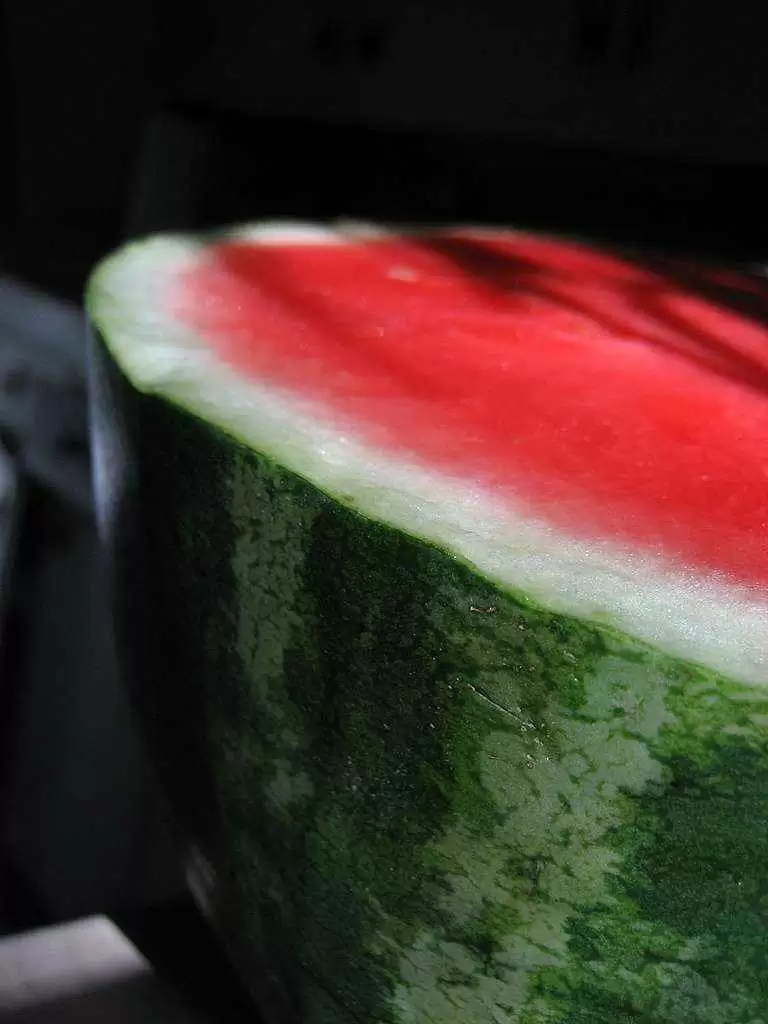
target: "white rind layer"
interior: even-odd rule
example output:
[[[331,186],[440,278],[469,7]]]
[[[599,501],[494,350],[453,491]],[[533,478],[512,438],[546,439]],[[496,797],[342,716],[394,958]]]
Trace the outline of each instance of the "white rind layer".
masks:
[[[703,572],[685,571],[639,549],[634,550],[600,538],[588,540],[569,536],[519,505],[503,504],[469,480],[449,477],[402,455],[375,449],[355,437],[351,428],[320,403],[241,375],[220,360],[194,331],[169,313],[169,289],[177,275],[194,266],[205,240],[163,235],[130,245],[105,261],[92,278],[88,296],[89,313],[122,370],[138,390],[166,398],[283,465],[368,516],[436,544],[471,564],[487,578],[521,592],[548,608],[610,625],[667,652],[754,684],[768,684],[768,596]],[[223,235],[268,245],[288,241],[326,244],[360,236],[362,226],[347,232],[297,225],[265,224]]]

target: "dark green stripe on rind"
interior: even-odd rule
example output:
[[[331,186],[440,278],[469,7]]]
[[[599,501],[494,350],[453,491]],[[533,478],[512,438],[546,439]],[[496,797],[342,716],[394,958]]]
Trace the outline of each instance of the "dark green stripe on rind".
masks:
[[[261,996],[270,1023],[518,1024],[766,1024],[768,1013],[766,945],[768,818],[765,693],[674,660],[608,629],[544,610],[487,582],[454,557],[339,505],[306,482],[157,398],[141,396],[122,383],[111,365],[115,419],[128,460],[117,568],[126,643],[132,650],[138,702],[183,824],[200,844],[216,871],[215,917],[235,957]]]

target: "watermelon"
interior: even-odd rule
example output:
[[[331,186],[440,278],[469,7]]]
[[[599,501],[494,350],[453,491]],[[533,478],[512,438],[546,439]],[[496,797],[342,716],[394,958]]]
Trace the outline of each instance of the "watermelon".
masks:
[[[96,490],[105,543],[112,559],[120,634],[148,742],[190,845],[190,880],[269,1024],[765,1024],[768,1020],[768,359],[768,287],[758,276],[670,259],[653,261],[568,239],[472,227],[391,231],[363,225],[319,226],[283,223],[137,241],[106,259],[93,273],[86,297],[93,333]]]

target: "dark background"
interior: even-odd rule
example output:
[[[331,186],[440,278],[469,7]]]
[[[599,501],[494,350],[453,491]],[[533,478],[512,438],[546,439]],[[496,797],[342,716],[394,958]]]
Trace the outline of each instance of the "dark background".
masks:
[[[0,51],[2,213],[8,262],[28,277],[77,298],[89,265],[126,230],[273,212],[328,214],[353,212],[535,220],[717,248],[760,245],[766,222],[762,172],[768,162],[765,41],[768,36],[768,7],[743,0],[709,7],[694,0],[552,0],[518,3],[387,0],[283,0],[279,3],[192,0],[179,9],[161,0],[118,5],[79,0],[37,3],[3,0]],[[145,204],[137,221],[127,222],[138,188]]]
[[[131,719],[112,642],[88,484],[85,353],[80,298],[87,273],[100,256],[127,237],[155,230],[198,228],[264,216],[385,218],[396,221],[473,220],[572,231],[633,246],[662,248],[759,267],[766,263],[768,144],[768,5],[742,2],[707,6],[696,0],[541,0],[534,3],[427,0],[286,0],[241,4],[192,0],[181,9],[145,0],[119,5],[89,0],[2,0],[0,15],[0,441],[18,484],[12,504],[17,530],[0,532],[13,571],[3,580],[0,694],[0,933],[107,910],[182,987],[225,969],[181,882],[173,833]],[[216,1014],[242,1012],[235,994]]]

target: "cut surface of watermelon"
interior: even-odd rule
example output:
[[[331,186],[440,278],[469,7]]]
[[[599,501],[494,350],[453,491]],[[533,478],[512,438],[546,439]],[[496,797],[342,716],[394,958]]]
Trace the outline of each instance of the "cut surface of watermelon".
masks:
[[[581,242],[473,227],[406,232],[284,224],[251,226],[203,238],[159,237],[137,242],[106,260],[91,279],[86,303],[94,330],[97,499],[114,566],[123,640],[146,733],[179,819],[196,845],[197,891],[269,1024],[758,1024],[768,1019],[768,687],[768,558],[765,541],[768,424],[766,284],[748,275],[667,260],[624,256]]]
[[[439,543],[504,583],[560,609],[594,616],[671,651],[753,680],[768,676],[768,545],[764,542],[768,502],[768,347],[765,326],[657,271],[580,244],[508,232],[457,230],[409,236],[264,225],[209,242],[164,237],[131,247],[108,263],[92,285],[92,306],[105,326],[113,353],[138,387],[178,402],[362,510]],[[766,287],[746,278],[746,298],[759,307]],[[731,280],[723,273],[712,284],[726,294]]]

